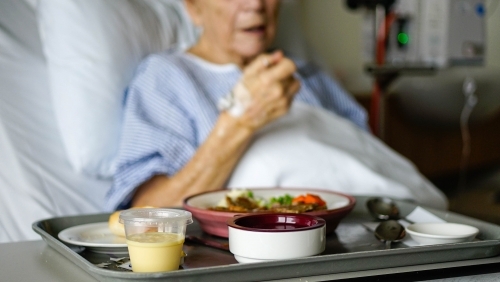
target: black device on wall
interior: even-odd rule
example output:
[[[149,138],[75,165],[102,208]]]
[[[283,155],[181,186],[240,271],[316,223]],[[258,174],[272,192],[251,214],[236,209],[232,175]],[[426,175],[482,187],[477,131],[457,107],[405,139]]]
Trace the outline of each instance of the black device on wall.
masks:
[[[387,10],[389,10],[396,0],[346,0],[346,3],[347,7],[353,10],[357,9],[360,7],[364,7],[370,9],[374,9],[378,6],[383,6],[387,12]]]

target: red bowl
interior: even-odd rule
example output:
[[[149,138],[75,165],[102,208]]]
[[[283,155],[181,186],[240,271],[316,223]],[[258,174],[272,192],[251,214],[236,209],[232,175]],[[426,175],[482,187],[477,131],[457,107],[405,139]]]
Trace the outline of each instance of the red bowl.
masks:
[[[336,229],[340,221],[351,212],[356,203],[355,197],[337,192],[322,190],[295,188],[246,188],[252,191],[255,196],[267,199],[288,194],[293,197],[310,193],[320,196],[327,204],[327,210],[314,211],[304,213],[306,214],[323,218],[326,223],[326,234],[331,233]],[[224,198],[228,190],[220,190],[218,191],[206,192],[194,195],[185,199],[183,203],[183,207],[192,213],[193,217],[198,220],[202,230],[209,234],[227,238],[228,234],[227,220],[235,216],[249,213],[240,213],[217,211],[209,210],[210,207],[216,206],[219,201]]]

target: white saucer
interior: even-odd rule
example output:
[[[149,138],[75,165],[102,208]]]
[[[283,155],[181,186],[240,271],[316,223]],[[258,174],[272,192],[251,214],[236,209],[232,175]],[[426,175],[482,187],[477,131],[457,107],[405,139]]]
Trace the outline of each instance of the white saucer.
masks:
[[[406,227],[406,232],[416,241],[423,245],[443,244],[452,243],[468,242],[473,240],[479,232],[478,228],[464,224],[450,223],[444,222],[446,223],[415,223]]]
[[[110,230],[107,222],[100,222],[98,223],[93,223],[75,226],[65,229],[58,234],[59,239],[65,242],[73,245],[82,246],[94,252],[103,253],[127,253],[127,246],[125,238],[114,235]]]

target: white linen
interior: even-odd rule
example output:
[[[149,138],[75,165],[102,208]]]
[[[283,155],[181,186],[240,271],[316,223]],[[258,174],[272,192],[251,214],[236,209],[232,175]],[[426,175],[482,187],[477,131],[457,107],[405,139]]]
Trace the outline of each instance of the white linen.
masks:
[[[272,187],[303,188],[315,188],[332,190],[354,195],[363,195],[386,196],[394,198],[413,200],[423,205],[441,209],[447,208],[447,197],[420,174],[413,164],[369,133],[363,131],[350,122],[330,112],[312,107],[303,103],[294,102],[289,114],[261,130],[235,169],[228,183],[229,188],[249,187],[253,188]]]
[[[120,133],[124,92],[139,62],[148,54],[161,51],[175,44],[182,49],[186,48],[196,41],[196,30],[190,21],[181,0],[40,0],[38,4],[38,19],[43,48],[48,65],[50,90],[53,98],[54,108],[64,147],[70,162],[75,170],[93,176],[108,178],[114,174],[114,165]]]
[[[0,242],[41,239],[32,229],[31,224],[35,221],[50,217],[98,212],[103,210],[104,195],[111,182],[88,178],[79,174],[71,169],[64,153],[50,94],[48,88],[46,65],[41,47],[33,1],[0,1]]]

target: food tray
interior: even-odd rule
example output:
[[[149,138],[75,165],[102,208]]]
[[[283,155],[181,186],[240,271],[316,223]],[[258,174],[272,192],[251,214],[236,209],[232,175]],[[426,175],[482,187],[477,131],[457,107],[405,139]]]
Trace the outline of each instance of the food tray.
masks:
[[[365,203],[368,198],[357,196],[357,206],[339,225],[334,233],[327,236],[326,250],[321,255],[305,258],[246,264],[238,264],[231,253],[194,243],[186,242],[184,248],[187,256],[183,265],[178,271],[155,273],[134,273],[114,265],[103,268],[96,266],[104,262],[110,262],[110,258],[124,257],[124,254],[113,254],[97,253],[78,246],[67,245],[58,239],[57,234],[68,227],[95,222],[106,222],[110,214],[101,214],[67,217],[61,217],[44,220],[33,223],[33,228],[49,245],[97,279],[101,281],[142,281],[146,280],[165,281],[192,281],[208,279],[214,281],[260,281],[292,278],[387,268],[493,257],[500,254],[500,226],[488,223],[454,213],[425,208],[429,212],[446,221],[476,226],[480,231],[475,241],[462,243],[439,245],[409,247],[401,243],[394,243],[391,249],[385,249],[385,244],[377,240],[371,231],[364,226],[365,223],[374,221],[366,211]],[[199,236],[223,242],[228,240],[204,234],[196,221],[187,227],[187,234]],[[400,201],[396,201],[401,210],[401,215],[405,216],[415,209],[416,204]]]

